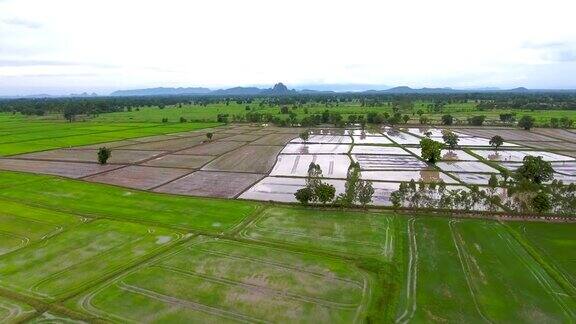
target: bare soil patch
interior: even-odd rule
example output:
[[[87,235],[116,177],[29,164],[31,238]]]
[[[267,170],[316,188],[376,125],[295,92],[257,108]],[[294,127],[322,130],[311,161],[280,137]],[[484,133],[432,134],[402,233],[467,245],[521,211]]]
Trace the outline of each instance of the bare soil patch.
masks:
[[[94,144],[82,146],[72,147],[68,148],[76,150],[81,149],[97,149],[101,147],[114,148],[130,145],[137,144],[141,143],[135,140],[122,140],[120,141],[108,142],[104,143]]]
[[[576,151],[576,143],[564,142],[547,142],[527,141],[521,141],[523,142],[518,142],[518,143],[528,147],[540,149],[553,150],[571,150]]]
[[[274,133],[276,134],[272,134],[266,135],[259,139],[254,142],[252,143],[254,144],[265,145],[285,145],[293,139],[297,137],[297,135],[288,133]]]
[[[204,170],[225,171],[235,171],[261,173],[268,173],[272,168],[276,162],[276,158],[282,147],[275,146],[247,145],[223,155],[210,163],[203,168]]]
[[[166,193],[200,196],[219,197],[233,198],[265,176],[262,174],[239,173],[229,172],[218,172],[198,171],[156,189],[154,191]]]
[[[169,168],[135,166],[128,166],[128,167],[99,174],[86,178],[86,180],[91,181],[117,185],[131,188],[142,189],[149,189],[180,177],[190,172],[187,170]]]
[[[567,130],[561,129],[539,128],[533,130],[534,132],[548,136],[557,138],[562,139],[568,141],[576,142],[576,133]]]
[[[214,157],[210,156],[188,155],[181,155],[169,154],[171,155],[166,155],[147,162],[143,163],[143,165],[151,166],[164,167],[182,168],[193,169],[198,169],[213,159]]]
[[[63,161],[86,162],[90,162],[97,163],[97,149],[82,150],[60,149],[55,150],[31,153],[15,156],[13,157],[17,158]],[[124,164],[136,163],[164,153],[163,151],[137,151],[129,150],[113,149],[111,157],[108,161],[109,163]]]
[[[176,154],[204,155],[218,156],[231,151],[243,145],[247,144],[247,142],[223,141],[216,141],[212,142],[207,142],[182,151],[177,152]]]
[[[262,135],[244,134],[237,134],[239,135],[234,135],[226,138],[225,141],[232,141],[247,142],[251,142],[256,140],[262,137]]]
[[[162,141],[144,143],[122,147],[124,149],[141,150],[157,150],[174,151],[181,150],[201,144],[202,142],[206,140],[206,136],[195,136],[197,137],[184,138],[180,138]]]
[[[68,177],[73,178],[79,178],[106,171],[115,169],[121,167],[121,165],[104,165],[104,166],[94,163],[81,163],[69,162],[47,161],[24,160],[14,159],[0,159],[0,169],[14,171],[30,172]]]

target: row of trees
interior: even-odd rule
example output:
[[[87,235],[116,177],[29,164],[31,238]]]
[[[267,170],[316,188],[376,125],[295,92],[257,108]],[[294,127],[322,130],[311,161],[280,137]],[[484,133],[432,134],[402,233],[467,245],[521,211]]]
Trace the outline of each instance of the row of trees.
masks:
[[[334,186],[324,181],[321,166],[313,162],[309,165],[305,188],[298,189],[294,195],[301,204],[306,205],[318,202],[324,205],[331,203],[336,206],[349,207],[356,205],[360,205],[364,207],[371,203],[374,192],[373,184],[371,181],[361,179],[360,165],[356,162],[351,164],[348,170],[344,192],[336,196],[336,190]]]

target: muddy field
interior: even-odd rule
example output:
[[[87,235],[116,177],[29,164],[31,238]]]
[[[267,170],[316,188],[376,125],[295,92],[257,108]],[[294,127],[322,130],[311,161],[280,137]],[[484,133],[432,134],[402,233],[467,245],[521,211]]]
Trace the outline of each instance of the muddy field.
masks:
[[[92,176],[85,178],[85,180],[122,186],[137,189],[147,190],[161,185],[190,173],[190,171],[181,169],[140,166],[130,166]]]
[[[204,170],[219,171],[233,171],[259,173],[268,173],[274,165],[278,154],[282,148],[278,146],[249,145],[242,147],[218,157],[203,168]]]
[[[233,198],[262,178],[265,175],[248,173],[222,172],[202,171],[198,171],[191,174],[162,186],[153,191],[159,192],[175,194],[200,196]]]
[[[123,166],[121,165],[108,165],[102,166],[98,164],[88,163],[61,162],[53,161],[39,161],[31,160],[9,159],[0,159],[0,169],[14,171],[31,172],[35,173],[46,174],[75,178],[80,178],[99,173],[116,169]]]

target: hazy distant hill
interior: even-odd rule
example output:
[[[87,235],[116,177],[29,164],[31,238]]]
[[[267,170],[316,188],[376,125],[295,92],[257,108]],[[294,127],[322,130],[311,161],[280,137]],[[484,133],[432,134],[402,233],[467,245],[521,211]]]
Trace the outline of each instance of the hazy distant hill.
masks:
[[[183,95],[204,94],[208,94],[212,91],[208,88],[198,87],[176,88],[171,88],[159,87],[157,88],[140,89],[128,90],[122,90],[116,91],[110,94],[112,96],[148,96],[171,95]]]

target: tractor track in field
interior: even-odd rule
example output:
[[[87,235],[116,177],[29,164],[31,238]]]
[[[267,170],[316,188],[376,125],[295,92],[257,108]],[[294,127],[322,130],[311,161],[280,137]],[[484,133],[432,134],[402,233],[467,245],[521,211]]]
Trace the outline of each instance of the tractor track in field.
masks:
[[[568,319],[572,318],[576,318],[576,314],[573,309],[564,302],[559,296],[559,292],[555,291],[550,280],[554,281],[554,278],[545,278],[549,277],[548,273],[538,264],[537,260],[532,259],[532,263],[520,254],[522,253],[517,249],[519,248],[523,249],[521,251],[525,252],[528,257],[532,258],[525,249],[522,248],[516,240],[509,234],[504,237],[503,233],[498,233],[498,236],[505,242],[509,250],[529,271],[534,278],[550,296],[563,310]],[[557,287],[561,289],[561,285]]]
[[[479,304],[478,299],[474,290],[473,280],[472,275],[472,263],[469,259],[469,255],[466,251],[466,248],[464,240],[458,232],[455,224],[460,221],[451,219],[449,222],[449,226],[451,231],[451,234],[457,253],[469,290],[469,292],[474,303],[474,305],[478,313],[482,318],[484,320],[489,323],[493,323],[484,313]]]
[[[395,321],[395,323],[407,323],[411,320],[415,313],[417,308],[417,296],[418,264],[418,248],[414,225],[416,218],[409,218],[407,226],[407,232],[409,243],[409,258],[407,275],[406,286],[406,303],[404,311]]]
[[[123,282],[116,283],[120,289],[145,296],[158,301],[188,308],[209,314],[249,323],[270,323],[264,320],[231,311],[209,306],[199,303],[189,301],[166,295],[147,289],[127,284]]]
[[[352,304],[335,302],[319,298],[301,295],[275,289],[228,279],[206,275],[192,271],[190,271],[176,267],[164,265],[154,265],[153,267],[179,274],[189,276],[200,278],[207,281],[232,286],[240,287],[244,289],[255,291],[277,297],[290,299],[295,301],[315,304],[330,308],[351,309],[355,309],[361,305],[359,304]]]

